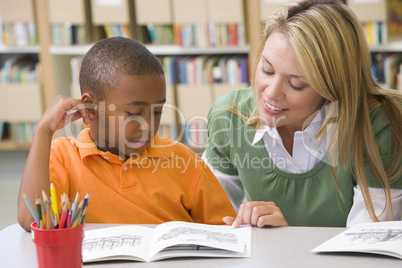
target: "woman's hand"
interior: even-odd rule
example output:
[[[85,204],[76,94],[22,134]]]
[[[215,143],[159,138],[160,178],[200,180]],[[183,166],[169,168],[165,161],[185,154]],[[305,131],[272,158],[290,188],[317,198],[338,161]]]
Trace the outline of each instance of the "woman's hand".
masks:
[[[258,227],[271,226],[288,226],[288,224],[280,209],[276,206],[274,202],[255,201],[246,203],[240,205],[238,213],[236,218],[230,217],[224,217],[223,220],[226,224],[230,225],[235,228],[238,228],[242,224],[250,224],[254,225]]]

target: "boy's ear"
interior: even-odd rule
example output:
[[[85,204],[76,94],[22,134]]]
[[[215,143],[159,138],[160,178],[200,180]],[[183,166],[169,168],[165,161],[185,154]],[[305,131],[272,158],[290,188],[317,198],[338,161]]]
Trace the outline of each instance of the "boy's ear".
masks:
[[[93,95],[88,92],[81,94],[81,101],[84,103],[89,104],[87,103],[96,104],[96,100],[93,96]]]
[[[87,92],[81,95],[81,101],[87,106],[87,110],[96,117],[97,112],[98,102],[96,98],[91,94]]]

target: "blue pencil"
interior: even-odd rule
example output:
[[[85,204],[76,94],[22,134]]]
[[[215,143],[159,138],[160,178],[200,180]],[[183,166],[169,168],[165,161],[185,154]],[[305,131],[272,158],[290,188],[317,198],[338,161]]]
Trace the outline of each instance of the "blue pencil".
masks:
[[[76,210],[77,210],[79,201],[79,191],[77,191],[75,199],[72,205],[72,214],[71,212],[72,216],[69,224],[71,225],[73,222]]]
[[[84,199],[84,203],[82,211],[82,215],[81,224],[84,223],[85,219],[86,211],[86,209],[88,205],[90,195],[91,194],[87,193]]]
[[[23,197],[29,209],[37,224],[37,225],[39,229],[40,223],[40,221],[38,217],[37,213],[34,208],[28,196],[24,193],[23,192]]]

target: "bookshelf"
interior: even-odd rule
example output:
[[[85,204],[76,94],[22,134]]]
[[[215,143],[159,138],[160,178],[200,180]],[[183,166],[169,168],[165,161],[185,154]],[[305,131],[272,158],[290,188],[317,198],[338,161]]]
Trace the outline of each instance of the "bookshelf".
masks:
[[[11,55],[29,54],[37,55],[42,73],[31,98],[36,100],[39,111],[46,109],[58,94],[71,96],[78,93],[78,88],[72,84],[71,60],[85,54],[95,42],[107,36],[107,26],[118,25],[123,26],[130,36],[142,42],[156,55],[163,60],[167,57],[210,57],[217,56],[248,57],[248,76],[254,63],[263,28],[263,21],[279,6],[290,1],[242,0],[102,0],[58,0],[56,5],[54,0],[0,0],[0,10],[3,22],[14,22],[23,19],[35,22],[37,35],[37,43],[33,45],[12,45],[0,44],[0,60]],[[172,106],[178,106],[182,113],[182,116],[168,108],[162,120],[162,125],[173,125],[177,127],[176,132],[177,137],[185,128],[189,119],[201,126],[211,103],[231,89],[245,87],[248,83],[229,84],[225,83],[184,84],[179,83],[167,84],[168,103]],[[53,24],[66,25],[67,29],[70,25],[82,25],[85,30],[85,42],[67,44],[54,42],[52,28]],[[187,31],[219,30],[234,33],[242,37],[231,43],[228,37],[223,40],[210,35],[198,43],[194,41],[183,43],[183,28]],[[388,36],[388,43],[370,45],[372,53],[402,54],[402,37]],[[175,34],[174,42],[152,42],[148,26],[157,26],[161,35],[165,29]],[[29,148],[29,144],[18,144],[11,142],[1,142],[0,150],[23,150]],[[387,5],[391,0],[378,0],[382,7],[368,10],[380,11],[382,21],[387,21],[387,14],[381,10],[387,10]],[[200,144],[188,145],[200,153],[204,148]],[[26,120],[37,120],[29,117],[32,113],[22,109]],[[201,135],[189,126],[190,135]],[[30,10],[30,14],[20,15],[20,13]],[[358,6],[357,10],[362,11],[364,16],[364,9]],[[5,10],[11,10],[4,16]],[[196,116],[202,117],[196,122]],[[369,19],[374,20],[370,14]],[[178,38],[182,39],[179,43]]]
[[[352,0],[348,0],[347,4],[355,13],[361,22],[369,45],[372,56],[373,66],[372,71],[377,81],[387,88],[402,89],[402,82],[398,83],[396,78],[397,74],[402,68],[402,29],[400,22],[402,18],[402,2],[398,0],[360,1]],[[402,78],[402,74],[398,75]]]
[[[247,56],[250,50],[250,45],[245,40],[247,31],[244,30],[243,43],[235,45],[229,45],[201,46],[197,45],[184,46],[175,42],[171,44],[152,44],[147,28],[148,24],[159,25],[168,25],[173,29],[174,25],[181,24],[195,24],[200,22],[207,23],[241,23],[246,26],[245,20],[246,16],[242,0],[221,1],[223,12],[207,15],[208,6],[212,7],[212,1],[195,1],[191,2],[171,0],[137,0],[133,1],[114,1],[124,4],[120,11],[110,9],[107,16],[102,15],[105,11],[98,6],[92,6],[99,3],[99,1],[89,1],[93,28],[96,33],[93,37],[93,43],[81,45],[57,45],[50,43],[47,49],[47,56],[53,67],[52,72],[53,81],[48,81],[45,87],[45,91],[49,90],[54,96],[59,94],[71,95],[71,77],[70,60],[78,56],[83,56],[97,40],[106,36],[99,33],[101,28],[106,24],[118,23],[130,26],[130,33],[147,46],[151,52],[162,59],[166,57],[185,56],[192,57],[199,56],[230,55],[235,56],[239,55]],[[243,84],[235,85],[191,85],[167,84],[167,102],[168,106],[165,110],[161,120],[161,132],[173,138],[185,139],[184,134],[179,133],[184,130],[185,121],[194,114],[194,107],[200,105],[198,111],[205,117],[209,107],[217,96],[221,96],[229,89],[247,86]],[[174,16],[174,10],[183,9],[183,4],[187,5],[194,4],[204,6],[204,15],[199,17],[198,11],[184,19],[180,17],[182,10],[178,16]],[[237,7],[234,15],[227,11],[227,4],[236,2]],[[205,89],[198,93],[207,101],[203,103],[191,95],[199,89]],[[47,31],[50,36],[49,28],[42,25],[42,31]],[[179,106],[179,112],[175,111],[172,107]],[[193,14],[198,14],[198,19],[194,20]],[[196,102],[195,106],[185,99]],[[173,131],[168,128],[173,126],[177,128]],[[186,8],[193,12],[193,7]],[[163,8],[154,9],[156,5]],[[186,109],[188,104],[192,109]],[[178,105],[180,101],[182,108]],[[105,3],[110,1],[100,1]],[[180,119],[184,120],[183,124]],[[254,0],[252,2],[258,3]]]
[[[42,85],[40,79],[41,68],[39,61],[39,56],[41,49],[37,41],[36,20],[32,1],[28,0],[23,0],[9,1],[1,0],[0,4],[1,30],[2,32],[0,44],[0,64],[1,68],[0,87],[0,151],[21,150],[27,150],[31,141],[34,129],[43,112],[42,97]],[[19,8],[23,5],[24,9]]]
[[[402,17],[402,2],[399,0],[347,0],[346,3],[355,13],[361,22],[366,35],[370,50],[372,54],[373,62],[373,73],[378,82],[386,88],[402,89],[402,84],[397,85],[393,82],[394,78],[390,77],[397,73],[397,69],[402,70],[402,28],[400,24]],[[260,9],[259,10],[259,23],[262,25],[265,19],[269,17],[275,9],[282,5],[291,1],[287,0],[269,1],[263,0],[259,0]]]
[[[49,27],[50,27],[51,41],[52,45],[61,46],[71,46],[88,44],[92,42],[92,35],[94,31],[94,28],[91,23],[91,13],[89,0],[52,1],[51,0],[47,2],[48,17]]]

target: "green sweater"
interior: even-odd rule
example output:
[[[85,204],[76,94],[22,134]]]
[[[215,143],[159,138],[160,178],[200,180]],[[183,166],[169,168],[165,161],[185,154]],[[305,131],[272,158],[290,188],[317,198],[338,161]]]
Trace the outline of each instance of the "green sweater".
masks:
[[[340,189],[344,197],[340,195],[329,164],[326,157],[322,160],[308,172],[295,174],[282,171],[274,165],[270,158],[262,140],[253,145],[251,144],[255,135],[255,130],[252,126],[246,125],[240,117],[229,110],[235,106],[244,116],[249,116],[255,107],[251,89],[233,90],[213,104],[208,115],[208,143],[205,153],[209,164],[220,172],[231,175],[238,175],[243,185],[247,201],[273,201],[281,210],[290,226],[336,226],[345,227],[347,218],[353,202],[353,188],[356,184],[350,168],[339,164],[335,168]],[[390,161],[392,152],[392,135],[381,107],[372,113],[371,117],[373,128],[380,145],[380,152],[385,166]],[[369,187],[381,187],[369,167],[367,167],[367,173]],[[401,179],[397,183],[392,184],[392,188],[402,188]]]

